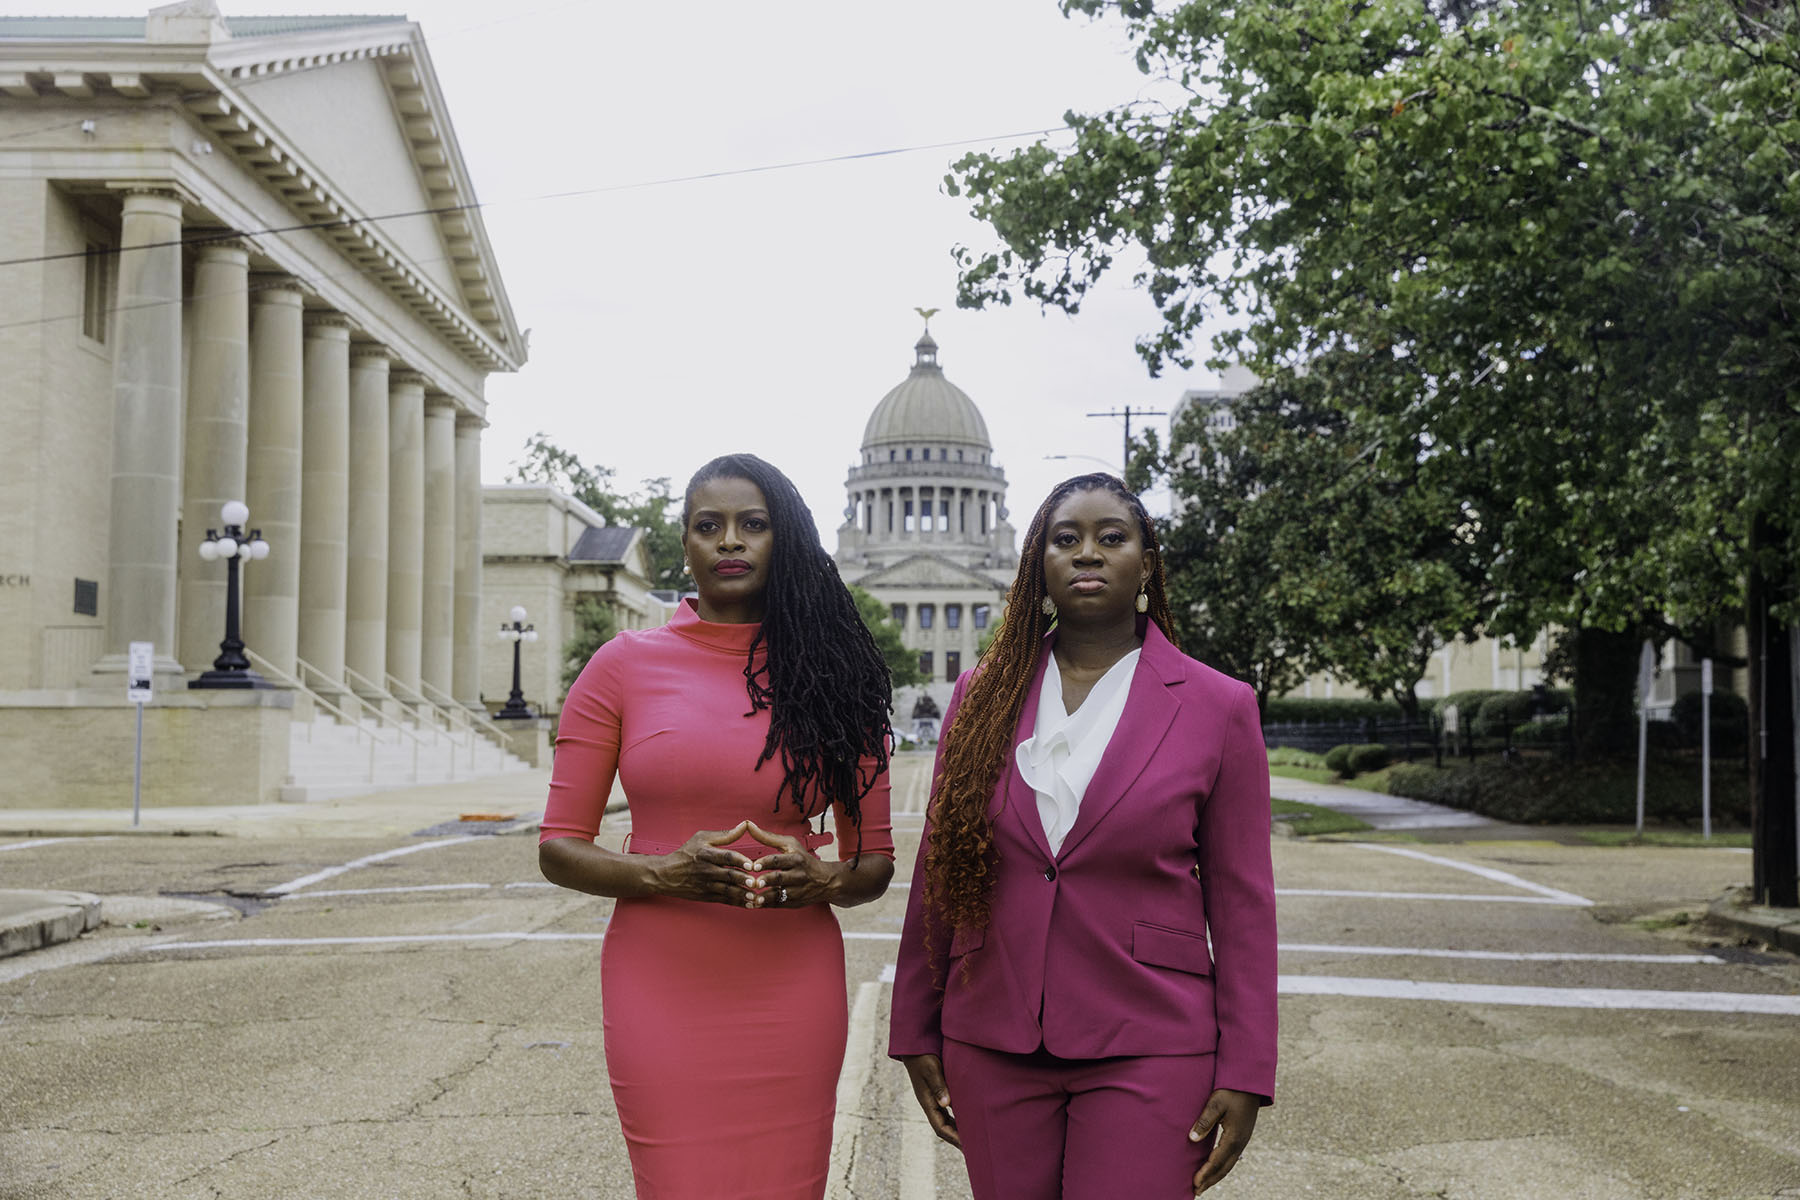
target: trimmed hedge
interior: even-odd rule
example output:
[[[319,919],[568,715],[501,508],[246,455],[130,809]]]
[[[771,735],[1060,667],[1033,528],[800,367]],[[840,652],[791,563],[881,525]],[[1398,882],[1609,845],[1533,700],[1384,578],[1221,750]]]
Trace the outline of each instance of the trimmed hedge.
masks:
[[[1350,767],[1350,757],[1353,747],[1347,744],[1343,744],[1332,748],[1324,756],[1324,765],[1342,778],[1349,778],[1353,773]]]
[[[1715,755],[1740,751],[1744,747],[1748,733],[1748,716],[1746,700],[1735,693],[1721,690],[1713,695],[1711,706],[1712,748]],[[1675,701],[1672,712],[1672,722],[1686,745],[1697,748],[1701,743],[1701,718],[1703,697],[1697,692],[1682,694]]]
[[[1481,703],[1474,717],[1473,732],[1477,738],[1502,738],[1510,731],[1531,720],[1537,699],[1531,691],[1505,692],[1490,696]],[[1565,711],[1569,705],[1567,695],[1551,691],[1547,696],[1550,713]]]
[[[1540,721],[1528,720],[1515,726],[1512,731],[1511,740],[1515,746],[1565,746],[1570,737],[1568,712],[1561,712]]]
[[[1398,703],[1393,701],[1362,699],[1314,699],[1289,697],[1268,699],[1261,718],[1267,724],[1297,723],[1301,722],[1322,723],[1357,722],[1369,720],[1399,721],[1405,717]]]
[[[1401,764],[1388,773],[1386,784],[1388,792],[1520,824],[1632,824],[1635,820],[1635,766],[1615,763],[1576,764],[1498,759],[1437,769],[1422,765]],[[1646,778],[1646,818],[1653,821],[1698,824],[1700,817],[1700,773],[1698,764],[1687,762],[1655,763]],[[1713,813],[1716,824],[1747,825],[1750,816],[1747,782],[1742,772],[1713,771]]]
[[[1350,747],[1347,761],[1349,769],[1348,774],[1352,776],[1382,769],[1389,765],[1393,758],[1390,748],[1383,744],[1364,744]]]

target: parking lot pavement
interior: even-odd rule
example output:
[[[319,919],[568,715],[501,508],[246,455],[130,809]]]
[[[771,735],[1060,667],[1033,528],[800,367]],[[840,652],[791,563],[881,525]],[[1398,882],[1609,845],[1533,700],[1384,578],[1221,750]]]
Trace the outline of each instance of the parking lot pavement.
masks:
[[[67,839],[0,851],[7,878],[131,890],[100,896],[109,923],[73,943],[0,961],[0,1017],[9,1029],[8,1070],[0,1081],[0,1194],[22,1197],[272,1195],[298,1177],[315,1196],[630,1196],[602,1053],[597,954],[612,902],[554,889],[535,873],[534,837],[464,834],[422,805],[391,835],[372,824],[291,837]],[[1282,1063],[1276,1102],[1222,1196],[1491,1200],[1547,1196],[1628,1200],[1771,1198],[1800,1185],[1800,966],[1707,927],[1707,909],[1748,873],[1747,856],[1719,850],[1578,846],[1527,837],[1436,843],[1275,841],[1281,943]],[[842,912],[851,1025],[840,1088],[830,1195],[919,1199],[968,1196],[957,1153],[932,1138],[884,1044],[893,959],[922,821],[928,756],[896,762],[897,885],[878,902]],[[615,812],[602,837],[622,839],[629,817]]]

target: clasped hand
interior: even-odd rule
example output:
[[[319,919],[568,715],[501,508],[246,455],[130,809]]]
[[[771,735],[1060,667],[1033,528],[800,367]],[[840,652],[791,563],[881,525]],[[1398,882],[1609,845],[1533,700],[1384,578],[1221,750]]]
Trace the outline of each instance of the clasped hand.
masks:
[[[755,822],[747,820],[728,830],[695,832],[679,849],[664,856],[656,871],[662,894],[684,899],[753,908],[770,907],[792,908],[831,900],[837,869],[809,853],[798,838],[761,829]],[[747,834],[774,851],[753,860],[739,851],[725,848]]]

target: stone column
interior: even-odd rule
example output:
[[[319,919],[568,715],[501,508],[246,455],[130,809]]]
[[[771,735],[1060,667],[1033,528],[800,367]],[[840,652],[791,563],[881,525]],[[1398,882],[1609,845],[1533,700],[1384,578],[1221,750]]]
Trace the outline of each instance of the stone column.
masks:
[[[453,684],[453,640],[455,619],[457,516],[455,427],[457,413],[449,397],[435,394],[426,401],[424,424],[424,482],[421,641],[420,673],[424,682],[434,689],[429,699],[440,704],[451,695]]]
[[[452,668],[452,693],[457,701],[473,709],[481,710],[480,681],[480,659],[482,643],[481,586],[482,561],[481,544],[481,490],[480,445],[484,420],[466,415],[457,418],[455,433],[456,524],[454,645]]]
[[[298,653],[334,685],[342,685],[345,656],[349,493],[350,414],[349,321],[338,313],[320,313],[306,317],[303,352],[303,450],[302,454]],[[318,677],[308,677],[309,686],[321,687]]]
[[[349,400],[348,514],[346,584],[345,666],[363,679],[350,679],[352,688],[362,694],[373,688],[385,689],[388,585],[390,362],[385,349],[363,344],[350,353]]]
[[[300,575],[303,395],[302,385],[303,299],[296,282],[284,277],[261,280],[252,295],[250,326],[250,411],[246,500],[251,529],[259,529],[271,548],[268,558],[241,567],[244,598],[243,637],[247,647],[290,676],[299,674],[296,664]]]
[[[182,202],[173,192],[147,188],[128,190],[124,196],[114,322],[113,400],[107,576],[103,586],[106,623],[103,655],[94,668],[108,686],[125,675],[131,641],[152,641],[156,650],[155,672],[162,687],[181,687],[182,669],[176,658],[178,531],[182,437],[182,267],[181,262]]]
[[[248,414],[248,250],[242,242],[208,242],[198,249],[190,308],[191,338],[183,472],[182,543],[178,553],[179,601],[178,657],[189,672],[205,672],[220,652],[226,617],[226,564],[201,560],[196,551],[207,529],[222,527],[221,509],[226,502],[245,499]]]
[[[424,377],[408,370],[391,373],[389,395],[389,475],[386,652],[386,671],[397,679],[409,700],[419,686],[421,663],[422,579],[425,482],[424,431]]]

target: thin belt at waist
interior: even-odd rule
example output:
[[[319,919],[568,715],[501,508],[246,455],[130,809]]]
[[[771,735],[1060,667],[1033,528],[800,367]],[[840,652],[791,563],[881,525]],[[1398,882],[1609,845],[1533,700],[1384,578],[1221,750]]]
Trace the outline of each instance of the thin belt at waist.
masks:
[[[668,854],[680,849],[684,842],[666,842],[644,838],[633,833],[627,835],[622,850],[627,853],[653,855]],[[768,853],[775,852],[774,848],[752,837],[746,836],[721,848],[735,851],[753,859],[759,858]],[[799,840],[808,851],[816,854],[818,849],[834,840],[834,834],[827,832],[809,832],[799,835]]]

